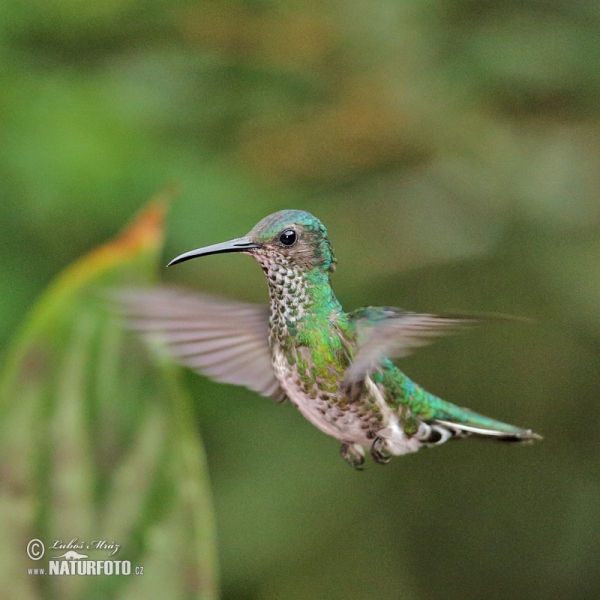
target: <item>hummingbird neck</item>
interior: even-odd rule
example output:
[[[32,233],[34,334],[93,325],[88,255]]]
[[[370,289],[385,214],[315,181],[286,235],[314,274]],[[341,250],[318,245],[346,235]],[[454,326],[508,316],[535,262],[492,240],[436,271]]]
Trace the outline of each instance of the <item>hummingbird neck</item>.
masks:
[[[300,283],[304,298],[303,305],[306,311],[312,314],[321,314],[325,317],[328,318],[332,312],[340,312],[342,308],[334,293],[330,283],[328,273],[319,268],[315,268],[309,271],[301,273],[299,277]]]
[[[308,270],[294,265],[269,263],[261,265],[266,275],[269,288],[271,315],[270,323],[272,333],[280,343],[306,329],[323,327],[327,325],[332,314],[341,312],[342,308],[331,287],[328,273],[317,267]]]

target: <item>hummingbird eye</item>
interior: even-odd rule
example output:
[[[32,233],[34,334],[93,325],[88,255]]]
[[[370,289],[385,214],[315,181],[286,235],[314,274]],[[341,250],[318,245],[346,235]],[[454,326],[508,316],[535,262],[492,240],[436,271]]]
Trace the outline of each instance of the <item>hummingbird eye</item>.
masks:
[[[281,244],[287,247],[291,247],[295,244],[297,240],[297,236],[296,232],[292,229],[286,229],[279,235],[279,240]]]

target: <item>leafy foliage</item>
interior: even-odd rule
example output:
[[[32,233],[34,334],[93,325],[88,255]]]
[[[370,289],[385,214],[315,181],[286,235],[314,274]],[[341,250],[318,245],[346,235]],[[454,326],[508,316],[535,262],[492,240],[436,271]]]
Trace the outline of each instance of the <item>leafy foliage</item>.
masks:
[[[2,461],[0,513],[6,544],[1,552],[4,584],[14,598],[148,598],[215,598],[214,536],[211,507],[202,448],[190,417],[189,399],[172,367],[145,353],[106,308],[106,289],[133,281],[147,282],[153,273],[162,237],[162,207],[153,204],[116,240],[102,246],[66,270],[40,299],[24,326],[3,373],[0,392],[2,414],[0,444]],[[111,560],[128,560],[144,568],[145,576],[81,577],[44,577],[27,575],[27,567],[47,567],[47,559],[64,552],[49,549],[55,539],[65,544],[74,539],[84,543],[89,559],[106,560],[109,552],[87,547],[95,540],[121,546]],[[24,552],[30,538],[40,538],[46,545],[46,559],[36,564]]]

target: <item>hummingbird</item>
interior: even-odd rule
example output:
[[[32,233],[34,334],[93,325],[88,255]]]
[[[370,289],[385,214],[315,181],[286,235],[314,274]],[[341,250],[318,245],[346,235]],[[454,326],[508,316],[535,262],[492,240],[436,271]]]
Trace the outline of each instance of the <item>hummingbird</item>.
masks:
[[[416,384],[392,362],[452,330],[481,322],[481,318],[411,312],[393,307],[365,307],[346,313],[334,293],[329,279],[337,263],[325,226],[309,212],[285,209],[263,218],[246,236],[186,252],[173,259],[168,266],[208,255],[237,252],[252,256],[262,268],[268,284],[269,304],[259,305],[231,301],[169,287],[145,290],[129,290],[120,295],[131,327],[146,336],[158,336],[176,361],[218,381],[241,385],[281,402],[288,400],[317,428],[340,441],[341,456],[355,469],[362,469],[367,448],[376,464],[385,464],[394,456],[415,452],[424,447],[438,446],[449,440],[473,437],[509,442],[528,442],[542,438],[538,434],[473,412],[437,397]]]

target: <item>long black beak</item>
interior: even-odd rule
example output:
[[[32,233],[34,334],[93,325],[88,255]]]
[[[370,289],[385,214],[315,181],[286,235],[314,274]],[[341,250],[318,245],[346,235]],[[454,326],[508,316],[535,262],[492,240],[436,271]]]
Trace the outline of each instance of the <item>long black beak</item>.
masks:
[[[197,257],[220,253],[235,252],[241,252],[260,247],[260,245],[253,242],[248,237],[242,237],[225,242],[190,251],[180,255],[175,258],[168,263],[168,267]]]

